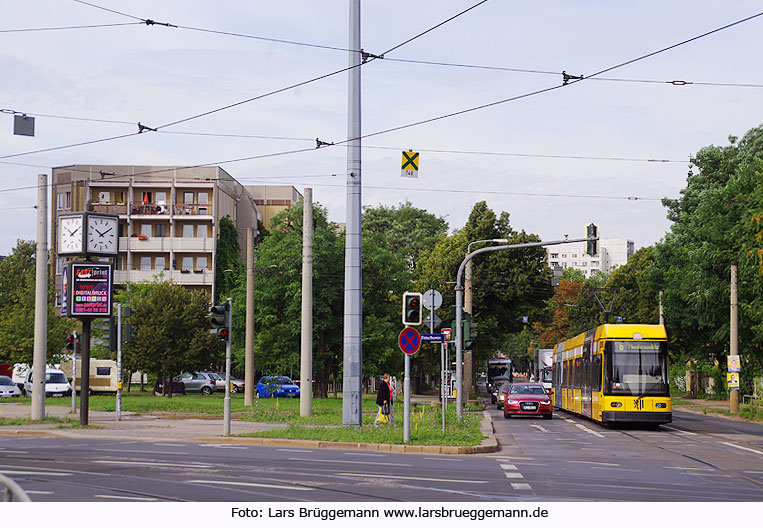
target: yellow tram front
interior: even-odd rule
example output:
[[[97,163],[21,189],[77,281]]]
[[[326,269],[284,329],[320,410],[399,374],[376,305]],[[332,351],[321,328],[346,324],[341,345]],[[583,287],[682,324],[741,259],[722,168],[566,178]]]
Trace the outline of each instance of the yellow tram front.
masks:
[[[640,423],[657,425],[672,422],[672,410],[669,392],[667,346],[667,336],[663,325],[605,324],[556,345],[554,352],[553,382],[554,386],[554,405],[564,410],[582,415],[603,423]]]

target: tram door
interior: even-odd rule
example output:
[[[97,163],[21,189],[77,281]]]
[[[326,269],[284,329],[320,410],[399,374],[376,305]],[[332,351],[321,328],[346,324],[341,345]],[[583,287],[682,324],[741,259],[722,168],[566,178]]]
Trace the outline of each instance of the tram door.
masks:
[[[581,376],[582,380],[581,385],[581,414],[591,418],[592,414],[592,400],[591,381],[590,377],[591,373],[591,343],[587,338],[583,346],[582,363],[582,369]]]

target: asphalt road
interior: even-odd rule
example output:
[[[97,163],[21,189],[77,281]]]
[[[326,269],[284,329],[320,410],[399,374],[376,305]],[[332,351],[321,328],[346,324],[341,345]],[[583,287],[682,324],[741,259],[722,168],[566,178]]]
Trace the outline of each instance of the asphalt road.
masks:
[[[675,411],[674,422],[655,431],[635,429],[607,429],[589,421],[557,411],[552,421],[530,418],[504,419],[500,410],[491,411],[501,451],[487,455],[433,455],[179,442],[150,442],[126,440],[0,437],[0,471],[20,484],[34,501],[113,501],[132,502],[141,501],[352,502],[578,501],[761,501],[763,497],[763,425]]]

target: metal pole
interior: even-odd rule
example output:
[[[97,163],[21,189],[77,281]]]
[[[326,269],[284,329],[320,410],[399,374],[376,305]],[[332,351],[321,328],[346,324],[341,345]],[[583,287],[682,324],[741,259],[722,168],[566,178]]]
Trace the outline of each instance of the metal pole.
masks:
[[[442,429],[443,435],[445,432],[445,415],[447,407],[447,398],[445,390],[446,384],[446,373],[447,365],[445,357],[445,343],[441,343],[441,363],[442,367],[441,372],[441,389],[442,411]]]
[[[232,333],[232,298],[227,298],[228,327],[229,331],[226,346],[226,363],[225,382],[226,380],[224,403],[224,436],[230,436],[231,405],[230,390],[231,353]]]
[[[77,351],[77,347],[78,335],[75,330],[73,333],[73,347],[72,370],[72,414],[76,414],[76,375],[77,371],[76,367]]]
[[[302,269],[301,346],[300,378],[301,382],[300,393],[300,416],[307,417],[312,415],[312,335],[313,331],[312,316],[313,235],[312,188],[306,188],[303,203],[303,265]]]
[[[253,349],[254,335],[254,228],[247,228],[247,253],[246,260],[247,272],[246,293],[245,348],[244,398],[244,402],[245,406],[254,406],[254,391],[255,387],[254,376],[254,353]]]
[[[405,353],[404,394],[404,443],[410,442],[410,368],[410,354]]]
[[[117,380],[116,403],[116,420],[121,422],[121,410],[122,372],[121,368],[122,360],[122,307],[120,302],[117,306]]]
[[[31,415],[32,420],[45,420],[45,388],[47,357],[47,327],[48,293],[48,255],[47,232],[47,174],[38,174],[38,181],[36,271],[35,303],[34,345],[33,352],[33,381]]]
[[[463,339],[462,316],[463,301],[464,289],[462,285],[462,279],[466,265],[474,256],[485,253],[510,249],[519,249],[562,244],[574,242],[588,241],[590,238],[581,238],[583,239],[562,240],[547,242],[540,242],[506,245],[486,247],[467,254],[458,269],[455,289],[456,293],[456,384],[457,388],[456,407],[458,419],[462,419],[462,371]],[[595,236],[589,240],[597,240]]]
[[[360,13],[360,0],[350,0],[349,19],[350,17],[349,62],[350,67],[348,93],[348,151],[346,192],[347,198],[346,227],[344,321],[343,354],[343,425],[362,425],[362,295],[361,240],[361,96]]]
[[[90,347],[91,325],[91,319],[86,317],[81,320],[82,324],[81,363],[82,366],[80,398],[80,425],[84,426],[88,425],[89,415],[89,394],[90,360]]]
[[[736,356],[739,354],[738,323],[738,289],[737,262],[731,262],[731,268],[730,301],[730,338],[729,355]],[[730,389],[729,400],[729,409],[732,414],[738,413],[739,409],[739,393],[738,389]]]

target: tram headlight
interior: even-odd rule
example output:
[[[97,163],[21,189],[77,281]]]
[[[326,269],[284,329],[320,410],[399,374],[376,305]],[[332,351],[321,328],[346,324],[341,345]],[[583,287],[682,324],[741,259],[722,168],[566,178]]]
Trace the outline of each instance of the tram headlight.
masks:
[[[663,402],[662,402],[654,404],[656,408],[658,408],[662,409],[667,408],[667,404]]]
[[[611,402],[611,407],[616,408],[620,408],[622,407],[622,403],[620,402]]]

